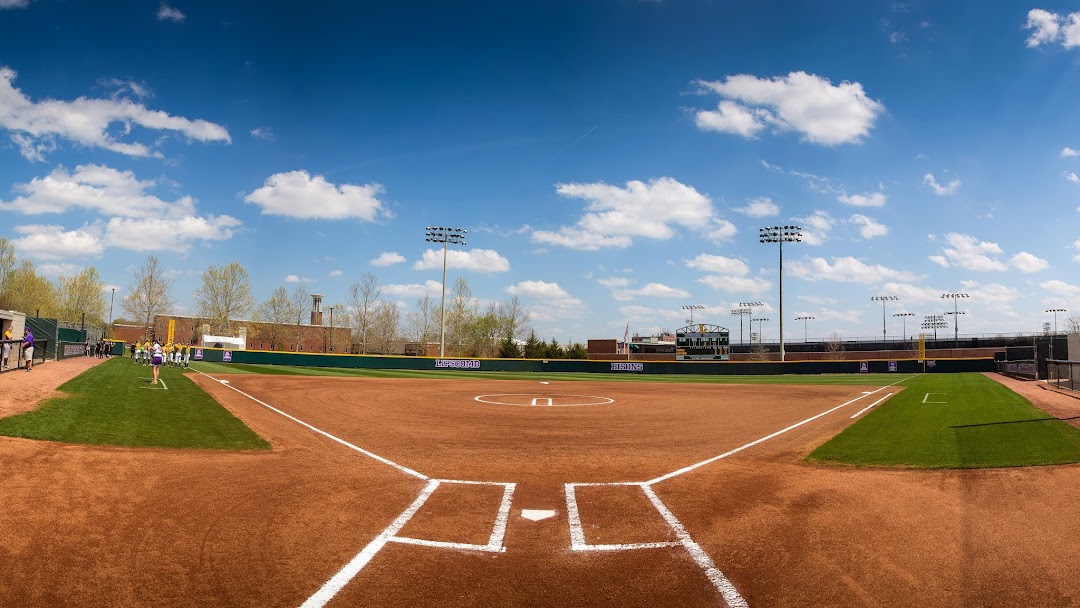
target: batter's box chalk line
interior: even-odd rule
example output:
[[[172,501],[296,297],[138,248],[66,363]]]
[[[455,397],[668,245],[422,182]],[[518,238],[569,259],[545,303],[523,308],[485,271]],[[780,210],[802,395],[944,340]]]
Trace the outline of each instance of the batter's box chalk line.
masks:
[[[691,557],[721,595],[729,608],[748,608],[748,604],[723,573],[717,568],[708,554],[690,535],[684,526],[658,497],[648,483],[568,483],[564,485],[566,497],[571,540],[571,549],[575,551],[619,551],[679,547],[685,548]],[[608,544],[591,545],[587,543],[585,537],[576,496],[576,487],[598,487],[600,486],[635,486],[640,488],[675,534],[678,540],[647,543]]]
[[[395,535],[387,539],[392,542],[430,547],[476,551],[500,553],[506,550],[503,544],[510,513],[513,494],[517,485],[512,483],[445,480],[432,480],[436,490],[441,484],[482,485],[499,486],[503,487],[503,494],[497,516],[488,543],[483,545],[411,538]],[[431,494],[422,495],[421,507]]]

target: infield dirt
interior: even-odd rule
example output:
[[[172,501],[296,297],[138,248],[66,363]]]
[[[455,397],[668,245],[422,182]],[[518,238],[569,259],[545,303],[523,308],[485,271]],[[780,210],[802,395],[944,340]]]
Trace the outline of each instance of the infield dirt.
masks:
[[[333,435],[433,478],[516,483],[502,554],[388,543],[328,606],[720,606],[723,599],[683,547],[612,552],[571,551],[563,483],[643,482],[728,451],[877,388],[502,381],[350,379],[233,375],[229,384]],[[268,454],[85,447],[0,437],[0,606],[299,606],[411,505],[426,483],[301,426],[204,375],[193,379],[275,446]],[[1073,606],[1080,603],[1080,588],[1072,564],[1080,539],[1074,519],[1080,499],[1080,466],[964,471],[916,471],[818,467],[801,462],[806,453],[852,422],[849,417],[864,400],[732,456],[654,485],[653,489],[751,606]],[[675,534],[634,485],[578,488],[583,531],[590,544],[673,541]],[[492,486],[441,486],[400,533],[416,538],[469,543],[484,542],[493,524],[501,491]],[[614,398],[612,404],[575,407],[525,407],[478,403],[475,396],[494,393],[557,395],[570,393]],[[37,371],[0,375],[0,392],[19,391],[24,376],[49,395]],[[554,509],[555,517],[535,522],[520,517],[521,509]],[[36,369],[81,371],[60,361]],[[9,414],[24,406],[5,402],[0,411]]]

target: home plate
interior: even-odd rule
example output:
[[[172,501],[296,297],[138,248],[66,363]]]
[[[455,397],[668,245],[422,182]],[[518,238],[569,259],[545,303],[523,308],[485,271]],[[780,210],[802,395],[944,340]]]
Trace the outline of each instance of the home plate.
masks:
[[[553,517],[557,514],[555,510],[545,510],[523,509],[521,512],[521,516],[526,519],[533,521],[539,521]]]

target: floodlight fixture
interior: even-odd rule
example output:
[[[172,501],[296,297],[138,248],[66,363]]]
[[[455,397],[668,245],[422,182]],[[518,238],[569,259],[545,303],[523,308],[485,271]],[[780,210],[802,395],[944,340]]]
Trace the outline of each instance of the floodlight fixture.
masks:
[[[925,316],[921,327],[924,329],[934,329],[934,340],[937,341],[937,329],[942,329],[947,328],[947,323],[945,320],[943,315],[932,315],[928,316]]]
[[[802,316],[796,316],[795,319],[804,321],[804,343],[808,343],[807,334],[807,321],[816,319],[811,315],[804,315]]]
[[[739,308],[737,309],[732,309],[731,312],[732,316],[738,316],[740,319],[740,346],[744,344],[743,335],[743,318],[752,314],[752,308]],[[740,303],[740,306],[744,306],[746,303]]]
[[[1057,313],[1061,312],[1063,313],[1068,311],[1062,308],[1051,308],[1053,309],[1048,309],[1044,312],[1053,313],[1054,317],[1054,335],[1057,336]],[[1053,359],[1053,339],[1051,339],[1050,344],[1050,358]]]
[[[466,239],[467,229],[427,226],[425,241],[443,244],[443,260],[442,293],[440,319],[441,323],[440,346],[440,358],[445,357],[445,302],[447,258],[447,244],[466,245]]]
[[[705,305],[696,304],[694,305],[683,305],[681,308],[684,310],[689,310],[690,318],[688,322],[691,326],[693,323],[693,310],[701,310],[705,308]]]
[[[802,242],[802,227],[794,225],[785,225],[783,226],[766,226],[759,229],[759,243],[778,243],[779,247],[779,317],[780,345],[780,361],[785,361],[784,335],[783,292],[783,242]]]
[[[899,301],[899,296],[884,295],[886,296],[872,296],[871,301],[881,301],[883,312],[883,350],[887,350],[887,340],[886,317],[886,302],[891,301]]]
[[[771,320],[768,318],[752,318],[750,322],[759,322],[759,346],[763,341],[763,322]],[[751,332],[752,330],[752,323],[751,325]]]
[[[906,331],[906,318],[916,316],[915,313],[904,312],[902,313],[894,313],[893,316],[896,317],[901,317],[903,320],[903,338],[905,339],[907,338]]]
[[[958,349],[958,324],[957,322],[959,314],[966,314],[957,310],[957,300],[963,298],[970,298],[969,294],[965,293],[945,293],[940,297],[943,299],[952,299],[954,303],[954,310],[952,314],[954,318],[954,346]]]

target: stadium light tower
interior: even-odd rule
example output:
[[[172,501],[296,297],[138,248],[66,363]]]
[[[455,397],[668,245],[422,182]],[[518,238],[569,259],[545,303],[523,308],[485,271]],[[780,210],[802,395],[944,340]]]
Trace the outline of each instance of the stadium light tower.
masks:
[[[805,315],[803,316],[796,316],[795,319],[804,321],[804,343],[808,343],[807,336],[807,320],[815,320],[815,317],[810,315]]]
[[[1048,309],[1044,312],[1053,313],[1054,317],[1054,335],[1057,336],[1057,313],[1060,312],[1064,313],[1068,311],[1062,308],[1055,308],[1051,309]],[[1053,345],[1054,341],[1053,338],[1050,341],[1050,358],[1053,359]]]
[[[785,361],[784,337],[783,292],[783,250],[782,246],[784,242],[802,242],[801,226],[767,226],[759,229],[759,243],[779,243],[779,306],[780,354],[780,361]]]
[[[917,316],[913,313],[905,312],[903,313],[894,313],[893,317],[901,317],[903,320],[903,334],[902,338],[905,340],[907,339],[906,332],[906,318]]]
[[[900,299],[896,296],[874,296],[870,298],[873,301],[881,301],[883,310],[883,350],[887,350],[887,341],[886,318],[886,301],[897,301]]]
[[[445,357],[445,304],[447,257],[447,244],[466,245],[465,236],[468,230],[456,228],[427,226],[426,231],[426,242],[442,243],[444,247],[441,309],[440,358]]]
[[[937,341],[937,329],[941,328],[943,329],[948,327],[942,315],[931,315],[925,317],[921,327],[924,329],[934,329],[934,340]]]
[[[683,305],[682,308],[684,310],[689,310],[690,318],[688,322],[691,326],[693,323],[693,310],[700,310],[706,307],[703,305]]]
[[[954,310],[952,313],[954,320],[954,347],[958,349],[958,316],[961,314],[966,314],[966,311],[957,311],[957,300],[961,298],[970,298],[969,294],[965,293],[946,293],[941,296],[944,299],[952,299],[954,302]],[[951,314],[946,311],[946,315]]]
[[[763,322],[771,320],[768,318],[752,318],[750,322],[759,322],[759,345],[761,345],[763,341]],[[752,330],[752,324],[751,326],[751,332]]]
[[[742,302],[737,305],[741,308],[732,310],[732,316],[740,316],[740,346],[744,345],[743,332],[743,317],[748,316],[752,316],[754,307],[763,305],[763,303],[755,301],[756,302]]]

